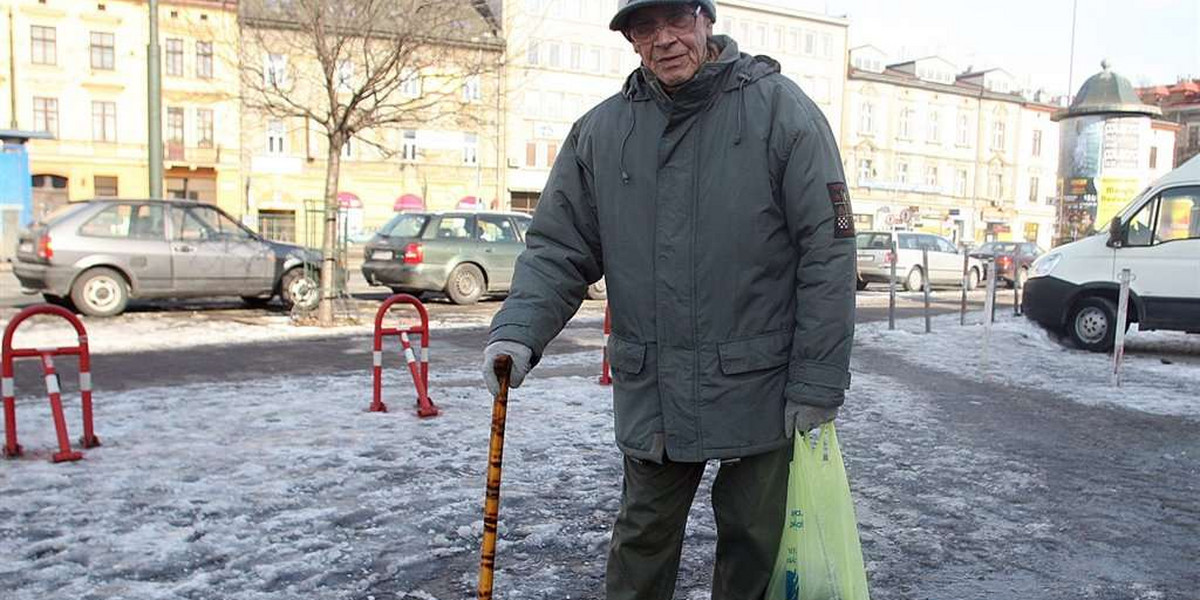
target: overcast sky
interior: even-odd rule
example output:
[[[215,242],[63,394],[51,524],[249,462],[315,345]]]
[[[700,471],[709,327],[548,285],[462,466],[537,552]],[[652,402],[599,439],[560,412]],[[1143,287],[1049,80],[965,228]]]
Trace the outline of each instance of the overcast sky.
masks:
[[[1073,0],[754,0],[758,2],[849,16],[851,46],[869,43],[882,49],[895,61],[936,53],[952,61],[961,70],[969,67],[1002,67],[1031,88],[1042,88],[1056,95],[1067,90]],[[1109,58],[1115,71],[1127,77],[1136,85],[1172,83],[1185,74],[1200,79],[1200,0],[1078,0],[1073,86],[1076,90],[1086,78],[1100,70],[1101,59]]]

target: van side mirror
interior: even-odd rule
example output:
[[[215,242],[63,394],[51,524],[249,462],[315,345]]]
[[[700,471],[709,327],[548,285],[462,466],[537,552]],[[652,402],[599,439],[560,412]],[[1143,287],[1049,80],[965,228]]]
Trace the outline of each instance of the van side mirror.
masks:
[[[1122,245],[1123,241],[1123,229],[1119,217],[1114,216],[1110,222],[1109,227],[1109,233],[1108,246],[1115,247]]]

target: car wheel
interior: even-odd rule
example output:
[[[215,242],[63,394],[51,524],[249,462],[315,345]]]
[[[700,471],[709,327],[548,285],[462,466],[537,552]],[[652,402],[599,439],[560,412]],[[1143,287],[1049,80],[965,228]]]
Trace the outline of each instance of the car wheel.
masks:
[[[968,273],[967,282],[967,287],[968,291],[972,291],[978,288],[981,278],[979,271],[975,268],[971,268]]]
[[[866,289],[868,285],[868,282],[860,278],[856,278],[856,288],[858,291],[862,291]]]
[[[1106,352],[1113,348],[1116,324],[1116,308],[1111,300],[1094,296],[1085,298],[1077,303],[1071,314],[1068,324],[1068,334],[1078,347],[1095,352]]]
[[[313,310],[319,305],[320,297],[320,290],[319,275],[314,271],[310,277],[303,267],[295,267],[285,273],[281,279],[280,288],[280,296],[286,309],[297,307],[306,310]]]
[[[603,278],[587,287],[587,298],[593,300],[605,300],[607,295],[605,280]]]
[[[127,305],[129,294],[128,284],[120,273],[108,268],[94,268],[83,273],[76,281],[72,288],[71,295],[72,302],[84,315],[106,317],[115,316],[123,312]]]
[[[904,289],[907,291],[919,291],[923,289],[924,281],[923,273],[919,267],[913,267],[904,281]]]
[[[446,287],[446,293],[453,303],[461,305],[475,304],[482,296],[485,290],[485,279],[479,268],[472,264],[461,264],[454,268],[449,277]]]

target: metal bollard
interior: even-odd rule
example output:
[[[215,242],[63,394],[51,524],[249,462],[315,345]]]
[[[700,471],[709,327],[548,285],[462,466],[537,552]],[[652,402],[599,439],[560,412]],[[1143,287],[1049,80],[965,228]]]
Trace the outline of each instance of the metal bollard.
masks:
[[[1015,248],[1012,256],[1013,282],[1013,312],[1014,316],[1020,316],[1020,289],[1021,287],[1019,274],[1020,270],[1018,265],[1019,251],[1019,244],[1016,250]]]
[[[966,318],[968,295],[968,289],[970,281],[969,262],[969,254],[964,248],[963,263],[962,288],[961,298],[960,319],[960,326],[965,326],[966,322]]]
[[[889,299],[888,316],[889,330],[895,330],[896,290],[896,271],[898,259],[897,242],[894,232],[891,238],[890,247],[891,259],[889,282]]]
[[[1119,275],[1120,287],[1116,327],[1114,334],[1113,375],[1117,387],[1121,387],[1121,367],[1124,353],[1125,335],[1130,285],[1134,277],[1129,268],[1123,268]]]
[[[931,282],[928,257],[928,247],[922,247],[922,254],[923,281],[924,303],[925,334],[931,333],[930,295],[931,293]]]

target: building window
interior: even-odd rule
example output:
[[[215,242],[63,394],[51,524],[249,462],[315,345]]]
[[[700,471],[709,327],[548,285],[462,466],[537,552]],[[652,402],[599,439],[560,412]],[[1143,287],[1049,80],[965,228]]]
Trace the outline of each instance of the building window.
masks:
[[[958,126],[956,143],[961,146],[965,146],[969,145],[970,120],[968,115],[964,114],[960,114],[958,120]]]
[[[92,108],[93,140],[99,142],[116,142],[116,106],[115,102],[105,101],[93,101]]]
[[[956,170],[955,183],[955,196],[964,197],[967,195],[967,183],[968,173],[966,169],[960,169],[962,168]]]
[[[34,97],[33,101],[34,109],[34,131],[46,132],[58,138],[58,103],[56,98]]]
[[[537,166],[538,144],[535,142],[527,142],[526,147],[526,167],[533,167]]]
[[[31,61],[33,64],[50,65],[57,65],[56,39],[56,28],[52,27],[36,26],[31,26]]]
[[[113,70],[115,67],[115,47],[114,34],[110,33],[96,32],[91,32],[90,37],[90,54],[91,68],[99,70]]]
[[[470,102],[478,101],[482,99],[481,83],[481,79],[479,75],[471,75],[466,80],[463,86],[463,100]]]
[[[277,119],[273,119],[268,122],[267,133],[267,153],[271,155],[283,155],[286,151],[285,147],[286,135],[285,129],[283,121]]]
[[[402,135],[401,155],[403,160],[408,161],[417,161],[419,148],[417,138],[417,132],[414,130],[405,130]]]
[[[184,130],[185,124],[184,109],[180,107],[167,107],[167,125],[166,129],[167,143],[166,153],[169,160],[184,160],[185,136]]]
[[[940,142],[940,114],[936,111],[930,111],[927,123],[927,140],[936,143]]]
[[[896,166],[896,179],[898,184],[907,184],[909,180],[908,178],[909,166],[906,161],[897,161]]]
[[[1003,185],[1002,174],[998,173],[995,173],[990,176],[989,185],[989,197],[997,200],[1001,198],[1003,190],[1002,185]]]
[[[465,133],[463,141],[463,164],[470,165],[474,165],[478,164],[478,138],[477,134],[471,133]]]
[[[554,68],[558,68],[560,65],[560,45],[556,42],[550,42],[547,44],[548,52],[547,66]]]
[[[118,181],[118,177],[112,176],[94,176],[94,196],[98,198],[115,198],[119,196]]]
[[[1005,131],[1006,127],[1004,121],[996,121],[993,126],[992,148],[995,150],[1003,150],[1005,146]]]
[[[571,70],[579,71],[582,66],[582,55],[583,49],[580,44],[572,44],[570,48],[570,59],[569,66]]]
[[[858,181],[859,185],[863,185],[867,181],[871,180],[874,175],[873,161],[870,159],[860,159],[858,162]]]
[[[175,38],[168,38],[165,43],[165,69],[168,76],[182,77],[184,73],[184,63],[183,40]]]
[[[546,167],[553,167],[558,155],[558,147],[556,143],[550,143],[547,145],[546,160]]]
[[[214,144],[214,128],[213,111],[210,109],[197,109],[197,146],[201,148],[212,148]]]
[[[914,111],[908,108],[904,108],[901,112],[901,116],[899,128],[899,139],[911,139],[911,124]]]
[[[811,31],[806,31],[804,35],[804,54],[810,56],[814,55],[816,51],[816,33]]]
[[[1042,130],[1035,130],[1033,134],[1032,153],[1034,157],[1040,157],[1042,149]]]
[[[420,97],[422,93],[422,84],[420,74],[414,71],[409,71],[404,76],[400,88],[400,92],[405,96],[413,98]]]
[[[527,63],[532,66],[536,66],[540,64],[540,51],[539,42],[536,40],[530,40],[527,50]]]
[[[272,240],[287,242],[295,242],[295,211],[279,210],[260,210],[258,214],[259,230],[263,237]]]
[[[833,36],[829,34],[823,34],[822,37],[823,57],[828,59],[833,57]]]
[[[1188,148],[1190,150],[1200,149],[1200,125],[1189,125]]]
[[[863,134],[869,134],[873,133],[873,106],[869,103],[863,103],[861,107],[860,118],[859,132]]]
[[[267,55],[264,73],[264,84],[272,88],[284,88],[287,84],[287,56],[272,53]]]
[[[925,185],[932,187],[937,187],[938,183],[938,166],[927,166],[925,169]]]
[[[1030,189],[1029,200],[1030,204],[1037,204],[1039,194],[1040,178],[1036,176],[1030,177]]]
[[[1157,168],[1157,152],[1158,148],[1155,146],[1150,147],[1149,168],[1153,169]]]
[[[213,76],[213,46],[212,42],[198,41],[196,44],[196,77],[203,79],[211,79]]]

